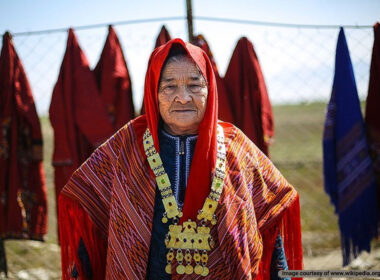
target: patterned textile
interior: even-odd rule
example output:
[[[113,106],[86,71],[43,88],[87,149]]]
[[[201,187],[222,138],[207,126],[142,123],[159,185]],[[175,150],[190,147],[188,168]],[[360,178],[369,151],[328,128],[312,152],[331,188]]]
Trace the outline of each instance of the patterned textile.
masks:
[[[371,239],[377,236],[378,218],[378,207],[376,199],[376,184],[366,141],[364,124],[360,107],[353,70],[343,29],[340,29],[336,53],[335,73],[332,94],[327,110],[323,140],[325,190],[329,195],[339,217],[339,225],[341,233],[341,239],[343,258],[343,264],[346,265],[363,250],[369,251]]]
[[[144,279],[146,276],[153,219],[156,184],[154,177],[150,176],[148,163],[140,148],[138,139],[143,139],[137,132],[146,125],[145,117],[139,117],[123,128],[108,141],[96,150],[92,156],[78,169],[62,192],[59,200],[60,206],[65,209],[59,217],[62,222],[61,235],[63,279],[68,279],[75,264],[80,275],[84,275],[83,266],[76,254],[72,254],[70,248],[79,244],[79,239],[83,238],[94,269],[105,265],[102,275],[94,273],[95,279]],[[290,257],[291,269],[302,268],[292,259],[295,255],[292,249],[298,247],[292,235],[297,232],[297,228],[287,230],[290,223],[280,226],[286,212],[294,207],[299,207],[297,194],[260,150],[238,129],[226,123],[221,123],[225,131],[227,154],[227,174],[224,191],[216,213],[218,222],[211,232],[217,246],[210,254],[209,264],[210,274],[204,279],[247,279],[260,278],[269,279],[269,266],[260,267],[266,249],[270,250],[271,257],[279,230],[285,242],[293,245],[285,248],[286,255]],[[274,238],[271,242],[264,242],[267,232],[271,232]],[[97,248],[106,247],[103,255],[96,254]],[[197,275],[189,275],[180,279],[196,279]],[[84,232],[83,224],[88,224]],[[172,279],[180,278],[177,274]],[[73,232],[80,233],[74,236]]]

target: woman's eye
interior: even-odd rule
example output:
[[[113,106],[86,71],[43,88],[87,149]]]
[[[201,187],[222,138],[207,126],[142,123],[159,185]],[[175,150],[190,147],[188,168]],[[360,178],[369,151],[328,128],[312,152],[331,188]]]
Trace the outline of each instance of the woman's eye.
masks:
[[[202,88],[202,86],[198,85],[189,85],[190,90],[193,92],[199,92]]]
[[[163,90],[164,92],[169,93],[174,92],[176,88],[176,86],[170,85],[166,86],[163,88]]]

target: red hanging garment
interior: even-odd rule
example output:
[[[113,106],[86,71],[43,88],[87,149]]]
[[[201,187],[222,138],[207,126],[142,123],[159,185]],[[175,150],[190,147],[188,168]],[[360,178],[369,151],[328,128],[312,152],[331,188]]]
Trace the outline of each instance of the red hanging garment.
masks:
[[[132,90],[130,77],[119,40],[111,25],[109,28],[109,33],[99,61],[94,70],[95,76],[102,100],[115,131],[119,129],[129,121],[134,118],[134,108],[132,96]]]
[[[374,26],[374,43],[373,47],[371,65],[370,72],[369,87],[368,94],[366,102],[366,110],[365,119],[367,131],[368,138],[370,146],[370,151],[372,159],[378,187],[378,201],[380,206],[380,119],[378,111],[380,104],[380,23],[376,23]]]
[[[268,147],[274,134],[274,124],[271,106],[264,79],[258,59],[251,42],[246,37],[242,37],[238,42],[235,48],[225,75],[224,80],[232,105],[235,123],[267,156],[268,154]]]
[[[229,100],[227,91],[223,80],[220,76],[217,67],[212,53],[208,44],[203,35],[199,35],[195,37],[195,45],[199,46],[202,50],[206,52],[211,62],[216,79],[217,86],[218,90],[218,97],[219,107],[218,118],[226,122],[234,123],[231,104]]]
[[[23,239],[42,240],[47,231],[47,199],[44,172],[42,160],[42,138],[41,129],[30,86],[23,67],[14,47],[10,33],[4,33],[3,42],[0,58],[0,123],[1,127],[0,136],[0,232],[2,239]]]
[[[54,143],[53,164],[55,171],[55,187],[57,199],[61,190],[75,170],[83,163],[96,147],[103,143],[114,131],[109,117],[108,116],[97,88],[95,78],[93,73],[89,68],[88,62],[84,54],[79,46],[75,34],[71,28],[68,35],[67,47],[61,67],[58,79],[53,92],[49,112],[50,119],[54,132]]]
[[[171,37],[165,26],[166,25],[163,25],[158,36],[156,40],[155,47],[156,48],[166,43],[171,40]]]

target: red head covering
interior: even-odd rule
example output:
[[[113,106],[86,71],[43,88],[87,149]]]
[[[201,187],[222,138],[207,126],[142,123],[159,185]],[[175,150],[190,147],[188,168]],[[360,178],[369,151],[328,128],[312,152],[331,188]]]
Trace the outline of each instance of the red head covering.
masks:
[[[267,156],[268,154],[268,146],[270,138],[274,136],[274,130],[272,110],[264,79],[258,59],[252,44],[247,38],[243,37],[238,42],[234,51],[224,78],[225,85],[229,94],[234,112],[235,125],[239,127]]]
[[[218,103],[216,82],[211,63],[206,53],[199,48],[189,43],[185,43],[180,39],[173,39],[166,44],[154,50],[150,58],[145,81],[144,100],[147,124],[152,134],[157,151],[159,151],[158,142],[158,135],[157,131],[159,122],[158,91],[159,80],[165,60],[174,44],[178,44],[183,47],[197,65],[201,71],[208,84],[208,96],[206,110],[203,121],[199,126],[199,134],[193,158],[186,190],[182,220],[195,219],[198,211],[202,208],[204,202],[210,191],[211,173],[215,166],[216,154],[216,133],[218,110]]]

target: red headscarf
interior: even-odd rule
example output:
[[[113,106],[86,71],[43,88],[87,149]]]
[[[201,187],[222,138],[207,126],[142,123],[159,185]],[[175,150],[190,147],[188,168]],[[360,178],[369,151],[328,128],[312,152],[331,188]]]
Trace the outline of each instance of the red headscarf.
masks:
[[[163,66],[171,48],[174,44],[178,44],[182,46],[197,65],[201,71],[208,84],[208,96],[206,110],[203,121],[199,126],[199,134],[193,158],[186,190],[183,212],[184,214],[181,220],[196,219],[197,212],[202,208],[204,202],[210,191],[211,173],[215,166],[216,154],[216,134],[218,110],[218,102],[216,82],[211,63],[206,53],[199,48],[189,43],[185,43],[180,39],[173,39],[166,44],[154,50],[150,58],[145,81],[144,100],[147,124],[152,134],[157,151],[159,151],[157,130],[160,118],[158,103],[158,89],[159,81]]]
[[[268,146],[270,139],[274,134],[274,128],[272,110],[264,79],[258,59],[251,42],[246,37],[242,37],[238,42],[234,51],[224,78],[224,81],[232,104],[234,116],[235,124],[239,128],[268,156]]]

